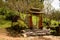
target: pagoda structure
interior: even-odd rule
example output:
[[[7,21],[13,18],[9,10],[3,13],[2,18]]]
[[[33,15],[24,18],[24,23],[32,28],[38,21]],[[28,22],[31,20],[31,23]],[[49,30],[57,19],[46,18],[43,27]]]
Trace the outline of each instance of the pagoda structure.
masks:
[[[29,18],[29,28],[32,29],[33,27],[32,16],[33,15],[40,17],[39,18],[38,27],[39,29],[43,28],[42,22],[43,18],[42,19],[43,15],[41,15],[45,12],[43,12],[38,8],[31,8],[29,11],[29,15],[30,13]]]

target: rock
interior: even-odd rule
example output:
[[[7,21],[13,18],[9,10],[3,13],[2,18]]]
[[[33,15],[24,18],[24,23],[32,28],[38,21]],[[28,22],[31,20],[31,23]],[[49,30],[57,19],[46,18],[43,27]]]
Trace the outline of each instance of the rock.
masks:
[[[21,35],[24,37],[28,37],[27,36],[25,33]]]

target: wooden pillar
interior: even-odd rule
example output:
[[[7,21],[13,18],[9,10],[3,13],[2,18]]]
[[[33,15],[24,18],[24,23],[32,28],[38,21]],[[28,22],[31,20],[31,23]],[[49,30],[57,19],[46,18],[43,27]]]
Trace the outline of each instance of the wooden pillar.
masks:
[[[32,15],[30,15],[29,18],[29,28],[32,29],[33,27],[32,19]]]
[[[42,14],[40,14],[39,17],[39,24],[38,25],[39,29],[42,29],[43,28],[42,23]]]

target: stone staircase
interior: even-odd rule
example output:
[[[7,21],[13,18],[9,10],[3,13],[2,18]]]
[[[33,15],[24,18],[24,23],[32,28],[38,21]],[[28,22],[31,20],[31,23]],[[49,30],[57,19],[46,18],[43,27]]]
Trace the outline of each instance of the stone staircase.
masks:
[[[23,33],[24,35],[22,36],[39,36],[50,35],[50,30],[46,29],[47,30],[42,29],[44,30],[36,29],[31,29],[33,30],[28,29],[23,31],[25,32]]]

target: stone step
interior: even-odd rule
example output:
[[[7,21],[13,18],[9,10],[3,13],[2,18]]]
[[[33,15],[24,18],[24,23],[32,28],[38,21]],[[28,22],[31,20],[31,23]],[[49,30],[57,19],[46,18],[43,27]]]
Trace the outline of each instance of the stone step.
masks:
[[[31,30],[27,29],[29,30],[25,30],[24,34],[28,36],[37,36],[42,35],[46,35],[50,34],[50,31],[46,30],[38,30],[40,29],[35,30]]]

